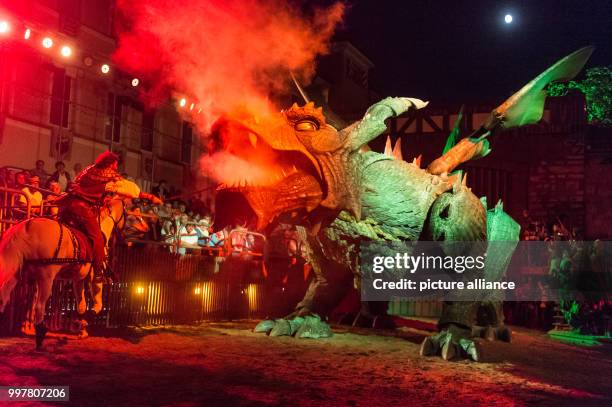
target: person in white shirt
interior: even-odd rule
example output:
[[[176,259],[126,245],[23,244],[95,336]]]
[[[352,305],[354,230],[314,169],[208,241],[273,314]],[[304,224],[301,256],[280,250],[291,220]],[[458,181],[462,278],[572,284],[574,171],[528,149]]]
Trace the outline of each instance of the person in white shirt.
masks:
[[[31,212],[35,214],[40,214],[40,209],[43,199],[42,193],[37,189],[40,184],[40,178],[37,176],[31,176],[29,179],[29,183],[33,188],[28,187],[30,186],[25,186],[20,190],[25,194],[23,195],[20,194],[18,202],[21,207],[26,207],[29,200]]]
[[[65,192],[70,184],[71,180],[70,174],[65,170],[65,165],[62,161],[58,161],[55,165],[56,170],[49,178],[46,185],[48,189],[51,182],[55,182],[59,183],[61,192]]]
[[[198,234],[195,228],[195,224],[189,222],[182,226],[179,231],[180,241],[180,246],[178,252],[180,255],[186,254],[186,248],[198,248]]]

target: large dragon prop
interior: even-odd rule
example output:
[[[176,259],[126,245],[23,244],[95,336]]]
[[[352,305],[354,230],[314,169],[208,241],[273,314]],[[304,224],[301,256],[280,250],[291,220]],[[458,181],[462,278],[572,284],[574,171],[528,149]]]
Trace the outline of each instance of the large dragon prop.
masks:
[[[309,103],[302,107],[295,105],[273,117],[233,119],[225,118],[218,121],[213,132],[213,151],[231,155],[250,164],[249,174],[229,174],[218,189],[217,217],[220,222],[225,218],[224,210],[230,208],[233,214],[248,212],[254,216],[258,230],[268,230],[279,222],[295,224],[308,245],[308,257],[316,276],[295,311],[285,318],[262,321],[255,330],[271,334],[313,338],[331,336],[330,327],[318,317],[328,315],[342,298],[352,281],[360,282],[360,244],[365,241],[382,242],[415,241],[518,241],[520,227],[503,210],[501,204],[487,210],[486,203],[474,195],[457,168],[463,163],[490,153],[488,138],[495,131],[539,122],[542,116],[547,85],[552,82],[569,80],[579,73],[594,49],[585,47],[562,59],[530,82],[493,111],[489,117],[471,136],[449,144],[444,154],[422,169],[418,161],[407,162],[402,159],[400,146],[391,149],[389,141],[385,153],[372,152],[366,145],[387,130],[385,120],[402,114],[410,109],[422,109],[427,103],[411,98],[387,98],[371,106],[362,119],[341,130],[329,125],[322,110]],[[425,339],[421,347],[422,355],[440,354],[446,360],[459,357],[481,360],[481,352],[474,339],[476,326],[485,327],[478,332],[490,338],[510,341],[510,332],[504,325],[500,301],[446,301],[438,324],[440,332]],[[490,280],[503,276],[516,245],[510,244],[508,249],[487,258],[485,276]],[[244,203],[244,209],[237,210],[236,202]],[[361,313],[371,314],[366,303]]]

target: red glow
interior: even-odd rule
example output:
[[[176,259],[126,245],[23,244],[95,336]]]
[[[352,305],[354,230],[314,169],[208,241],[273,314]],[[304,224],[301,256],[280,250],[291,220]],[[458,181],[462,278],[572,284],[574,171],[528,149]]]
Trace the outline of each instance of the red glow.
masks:
[[[290,83],[289,69],[304,81],[312,75],[316,56],[328,51],[327,43],[343,13],[343,7],[340,3],[324,10],[314,10],[308,16],[286,2],[278,0],[255,0],[247,2],[236,0],[185,0],[179,7],[172,0],[119,0],[119,47],[114,57],[122,69],[148,79],[155,84],[147,96],[163,102],[169,95],[170,91],[185,94],[203,109],[198,126],[204,133],[215,118],[224,113],[230,113],[239,108],[262,113],[271,108],[268,97],[271,92],[286,90]],[[122,25],[130,28],[121,30]]]

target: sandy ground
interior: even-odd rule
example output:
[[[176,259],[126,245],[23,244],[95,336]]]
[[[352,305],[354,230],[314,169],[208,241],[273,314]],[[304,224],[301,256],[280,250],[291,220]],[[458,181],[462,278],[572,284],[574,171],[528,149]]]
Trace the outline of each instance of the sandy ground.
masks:
[[[44,352],[34,352],[33,338],[0,338],[0,385],[70,385],[70,404],[81,406],[154,406],[175,405],[184,406],[289,405],[296,406],[327,405],[337,406],[454,405],[612,405],[612,350],[609,345],[592,348],[575,347],[549,340],[544,334],[522,330],[515,333],[514,343],[483,343],[486,362],[445,362],[436,358],[422,358],[418,356],[419,343],[423,337],[423,332],[405,329],[399,333],[336,329],[334,338],[322,340],[299,340],[287,337],[273,338],[250,332],[255,322],[245,321],[237,323],[212,323],[194,327],[179,326],[173,327],[100,332],[101,336],[78,341],[57,335],[47,340]]]

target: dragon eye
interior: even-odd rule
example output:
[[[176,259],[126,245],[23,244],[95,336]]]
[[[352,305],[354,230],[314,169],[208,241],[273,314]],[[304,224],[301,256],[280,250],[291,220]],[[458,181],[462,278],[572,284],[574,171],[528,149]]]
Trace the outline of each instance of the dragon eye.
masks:
[[[319,127],[317,123],[311,120],[303,120],[301,121],[296,123],[295,128],[298,131],[317,131]]]

